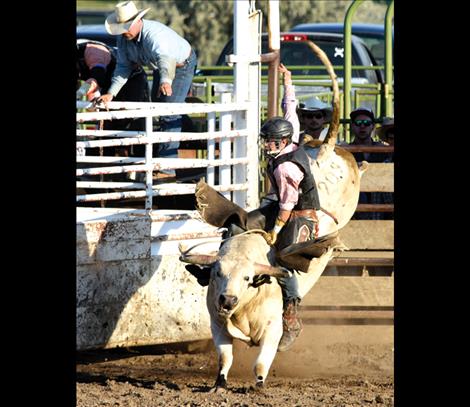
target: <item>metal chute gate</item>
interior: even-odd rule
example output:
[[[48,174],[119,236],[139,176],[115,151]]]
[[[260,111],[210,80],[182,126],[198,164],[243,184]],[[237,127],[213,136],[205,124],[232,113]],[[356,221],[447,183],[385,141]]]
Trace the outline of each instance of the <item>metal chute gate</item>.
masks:
[[[113,192],[82,194],[77,196],[77,203],[132,198],[145,198],[145,209],[152,210],[152,199],[154,195],[185,194],[194,193],[194,185],[185,183],[153,185],[152,180],[154,171],[170,169],[206,167],[206,181],[229,198],[233,191],[233,201],[243,207],[256,207],[258,197],[257,174],[258,155],[256,125],[254,131],[249,131],[250,123],[258,119],[256,106],[249,102],[239,103],[201,104],[197,103],[172,104],[135,102],[110,102],[109,109],[127,109],[125,110],[93,111],[77,113],[77,123],[127,118],[145,118],[146,131],[126,131],[83,129],[77,129],[77,136],[83,140],[77,142],[77,150],[85,151],[85,155],[77,155],[77,164],[86,164],[88,168],[77,168],[76,177],[126,173],[130,174],[141,173],[145,175],[144,182],[120,182],[78,181],[77,187],[86,189],[105,188],[123,191]],[[177,114],[207,113],[207,132],[153,132],[153,117],[161,115],[170,115]],[[152,157],[153,144],[161,142],[207,140],[207,159],[176,159]],[[94,156],[86,155],[87,148],[141,145],[145,145],[145,157],[107,156]],[[220,139],[219,158],[215,154],[216,139]],[[91,104],[84,102],[78,102],[78,107],[85,107]],[[217,170],[218,185],[215,184]],[[228,93],[223,99],[231,98]]]

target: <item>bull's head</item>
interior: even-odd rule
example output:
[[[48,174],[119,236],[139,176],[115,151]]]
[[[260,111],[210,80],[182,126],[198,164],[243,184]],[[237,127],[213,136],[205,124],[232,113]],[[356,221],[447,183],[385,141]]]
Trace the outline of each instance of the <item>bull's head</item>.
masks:
[[[287,276],[289,272],[277,267],[253,262],[239,256],[235,260],[232,256],[206,255],[197,254],[191,255],[182,251],[180,246],[181,255],[180,260],[200,267],[201,273],[205,273],[209,277],[210,293],[208,297],[208,301],[212,301],[211,307],[215,308],[220,317],[229,318],[241,304],[246,304],[256,293],[259,286],[265,283],[270,283],[270,277],[278,277]],[[198,276],[198,282],[202,277]]]
[[[284,276],[288,275],[288,272],[276,267],[251,262],[245,259],[227,259],[223,258],[214,264],[211,270],[211,275],[210,284],[214,294],[212,300],[219,316],[229,318],[236,310],[240,306],[247,304],[257,293],[259,286],[265,283],[271,283],[270,278]]]

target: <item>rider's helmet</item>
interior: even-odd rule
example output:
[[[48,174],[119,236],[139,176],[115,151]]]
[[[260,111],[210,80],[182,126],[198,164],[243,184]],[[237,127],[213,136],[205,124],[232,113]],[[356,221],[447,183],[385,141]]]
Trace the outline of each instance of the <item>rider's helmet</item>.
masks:
[[[272,157],[276,157],[282,149],[281,144],[282,139],[286,139],[287,145],[291,143],[293,134],[293,127],[291,123],[287,120],[281,117],[276,116],[269,119],[264,123],[260,130],[260,136],[264,141],[265,154]]]

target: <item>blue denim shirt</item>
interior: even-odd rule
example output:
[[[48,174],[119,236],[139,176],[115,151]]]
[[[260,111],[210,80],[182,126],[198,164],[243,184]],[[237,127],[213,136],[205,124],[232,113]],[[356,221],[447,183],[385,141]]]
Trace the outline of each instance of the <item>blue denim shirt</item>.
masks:
[[[146,65],[159,70],[160,76],[160,83],[166,82],[171,85],[175,74],[176,64],[184,62],[190,54],[191,48],[190,43],[173,30],[160,22],[143,19],[143,27],[137,38],[133,40],[128,40],[120,34],[117,40],[117,64],[112,79],[112,83],[108,92],[115,96],[126,82],[136,64],[140,66]]]

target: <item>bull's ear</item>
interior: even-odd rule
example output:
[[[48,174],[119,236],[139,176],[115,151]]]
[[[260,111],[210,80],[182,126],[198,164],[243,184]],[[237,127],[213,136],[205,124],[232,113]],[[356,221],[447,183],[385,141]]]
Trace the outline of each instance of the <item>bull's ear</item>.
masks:
[[[187,271],[197,278],[198,283],[203,287],[209,285],[210,275],[211,268],[203,267],[202,268],[196,265],[190,264],[189,264],[185,266],[185,267]]]
[[[271,278],[269,275],[263,274],[261,275],[255,275],[253,279],[253,282],[249,285],[251,286],[255,288],[256,288],[263,284],[271,284]]]
[[[268,275],[274,277],[290,277],[292,274],[286,269],[278,267],[274,267],[269,265],[259,264],[261,263],[255,263],[255,274],[258,275],[263,274]]]

